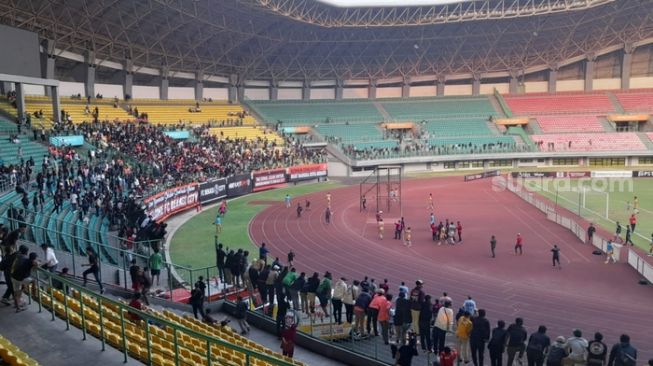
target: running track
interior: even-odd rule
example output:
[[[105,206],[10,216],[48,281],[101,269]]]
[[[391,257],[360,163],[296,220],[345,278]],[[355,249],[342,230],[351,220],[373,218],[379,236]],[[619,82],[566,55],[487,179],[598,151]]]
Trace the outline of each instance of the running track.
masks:
[[[372,200],[368,197],[369,212],[359,213],[359,187],[353,186],[331,191],[333,216],[331,225],[324,223],[325,191],[293,199],[293,207],[286,209],[282,203],[271,205],[256,216],[249,226],[250,236],[257,243],[265,242],[273,255],[285,259],[285,254],[291,249],[295,251],[298,271],[323,273],[330,270],[334,279],[344,276],[351,280],[369,276],[379,282],[387,277],[395,294],[400,281],[405,281],[410,288],[416,279],[424,279],[426,292],[437,298],[445,290],[453,297],[455,309],[470,294],[480,307],[486,309],[493,326],[498,318],[510,323],[516,317],[523,317],[529,334],[541,324],[547,325],[551,339],[558,335],[570,336],[573,328],[580,328],[586,338],[591,339],[595,331],[602,332],[609,346],[616,342],[621,333],[627,333],[639,351],[639,365],[653,357],[653,319],[649,303],[653,296],[653,289],[637,284],[638,274],[625,264],[605,265],[602,257],[592,255],[592,247],[581,243],[573,234],[546,219],[543,214],[511,193],[493,191],[489,179],[463,183],[460,177],[403,181],[403,211],[407,226],[413,227],[413,245],[409,248],[393,238],[394,218],[400,217],[398,212],[384,212],[385,238],[379,241]],[[433,192],[437,220],[460,220],[463,225],[463,244],[437,246],[431,239],[426,197]],[[562,270],[552,269],[550,250],[555,243],[561,248]],[[524,256],[513,256],[514,237],[519,232],[524,238]],[[299,199],[303,204],[306,197],[311,200],[311,209],[297,219],[294,207]],[[492,234],[497,235],[497,258],[490,258],[489,239]]]

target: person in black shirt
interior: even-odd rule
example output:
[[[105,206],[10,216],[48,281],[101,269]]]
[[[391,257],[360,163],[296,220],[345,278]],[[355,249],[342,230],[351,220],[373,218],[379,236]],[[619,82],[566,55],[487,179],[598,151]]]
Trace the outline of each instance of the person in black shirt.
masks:
[[[491,366],[502,366],[502,357],[504,352],[507,339],[507,332],[505,328],[505,322],[502,320],[498,320],[497,327],[492,330],[492,335],[488,344],[488,348],[490,355]]]
[[[191,293],[191,298],[190,296],[189,303],[191,304],[193,312],[195,319],[198,319],[198,311],[203,320],[205,318],[204,303],[204,292],[201,287],[199,280],[195,285]]]
[[[513,365],[514,360],[517,353],[519,353],[518,359],[522,359],[524,352],[524,343],[527,338],[527,333],[523,325],[523,318],[516,318],[515,322],[508,327],[507,332],[508,339],[507,343],[507,347],[508,365]]]
[[[588,346],[587,361],[588,366],[596,365],[601,366],[605,364],[607,353],[607,348],[606,344],[602,342],[603,336],[600,332],[596,332],[593,340],[589,342]]]
[[[552,263],[554,268],[557,266],[558,269],[561,269],[560,258],[560,249],[556,246],[558,245],[553,245],[555,246],[551,249],[552,255]]]
[[[419,315],[419,330],[420,342],[422,350],[428,351],[432,350],[432,343],[431,332],[430,327],[433,315],[433,306],[430,295],[425,295]]]
[[[224,271],[225,263],[226,252],[223,248],[223,244],[219,243],[216,248],[216,258],[218,273],[220,281],[224,281],[225,279],[225,275]]]
[[[596,229],[593,224],[591,222],[587,230],[587,236],[588,242],[590,245],[593,241],[593,236],[596,230]]]
[[[3,272],[6,283],[6,288],[5,292],[2,297],[1,302],[6,305],[10,305],[11,303],[9,299],[13,294],[13,285],[11,277],[12,266],[17,256],[17,252],[12,248],[9,252],[5,253],[2,258],[2,262],[0,262],[0,268]]]
[[[88,274],[92,274],[99,286],[101,294],[105,292],[101,281],[100,280],[99,272],[98,259],[97,255],[91,246],[86,247],[86,251],[88,258],[88,264],[82,264],[83,267],[90,267],[82,273],[83,277],[83,286],[86,286],[87,282],[87,278]]]
[[[417,339],[415,334],[411,332],[409,336],[409,342],[401,345],[397,350],[397,346],[393,345],[391,349],[393,354],[396,361],[395,365],[400,366],[411,366],[413,357],[418,356],[418,353],[416,345],[417,343]]]
[[[472,361],[475,366],[483,366],[484,362],[484,356],[485,344],[490,338],[490,324],[486,317],[486,311],[482,309],[477,310],[478,316],[472,318],[472,329],[470,337],[470,347],[472,355]]]
[[[528,366],[542,366],[544,362],[544,357],[547,352],[550,345],[550,340],[546,333],[547,328],[544,326],[539,326],[538,331],[535,333],[531,334],[527,347],[527,354]]]

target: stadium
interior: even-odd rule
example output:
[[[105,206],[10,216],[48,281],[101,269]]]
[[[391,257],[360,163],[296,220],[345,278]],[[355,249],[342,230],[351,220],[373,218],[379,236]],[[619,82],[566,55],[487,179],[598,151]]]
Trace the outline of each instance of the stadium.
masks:
[[[586,365],[632,366],[653,364],[650,306],[653,258],[653,0],[9,0],[0,2],[0,242],[1,254],[0,365],[226,365],[230,366],[351,365]]]

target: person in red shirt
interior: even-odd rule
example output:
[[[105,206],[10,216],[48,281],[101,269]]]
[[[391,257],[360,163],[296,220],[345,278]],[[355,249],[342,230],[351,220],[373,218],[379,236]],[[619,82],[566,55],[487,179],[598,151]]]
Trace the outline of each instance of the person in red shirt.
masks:
[[[438,225],[437,227],[436,223],[432,223],[431,226],[432,235],[432,239],[433,241],[437,241],[438,240],[439,232]]]
[[[629,221],[631,229],[631,233],[633,233],[635,232],[636,222],[637,224],[637,219],[635,214],[631,214]]]
[[[463,228],[460,222],[461,221],[457,221],[457,226],[456,226],[458,238],[458,242],[461,242],[462,240],[462,230]]]
[[[515,250],[515,254],[516,256],[519,251],[519,255],[522,255],[523,253],[523,248],[522,250],[523,243],[523,239],[520,233],[518,233],[516,238],[516,242],[514,250]]]
[[[136,292],[133,296],[132,300],[130,301],[129,306],[137,310],[139,310],[143,311],[147,308],[143,305],[140,300],[141,298],[141,294],[140,292]],[[142,318],[138,315],[132,312],[128,312],[128,316],[131,321],[135,323],[139,323],[141,319]]]
[[[441,352],[439,356],[440,366],[454,366],[457,358],[457,352],[449,347],[444,347],[443,352]]]
[[[395,228],[394,239],[400,240],[401,238],[401,232],[402,228],[401,226],[401,222],[399,219],[395,224]]]

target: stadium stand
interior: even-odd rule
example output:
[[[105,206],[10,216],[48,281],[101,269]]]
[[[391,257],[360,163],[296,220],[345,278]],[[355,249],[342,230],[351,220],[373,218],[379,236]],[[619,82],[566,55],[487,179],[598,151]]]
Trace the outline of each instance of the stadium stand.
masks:
[[[349,100],[345,101],[251,101],[247,103],[266,123],[273,124],[280,122],[285,126],[312,125],[317,123],[332,122],[373,122],[378,123],[384,121],[383,117],[372,101],[368,100]]]
[[[266,139],[279,145],[283,145],[284,141],[278,134],[260,126],[245,126],[241,127],[213,127],[208,130],[210,134],[217,137],[218,140],[231,139],[231,140],[242,139],[253,141]]]
[[[468,136],[491,136],[495,134],[489,128],[486,120],[478,118],[470,118],[466,119],[457,117],[456,118],[437,120],[430,120],[426,123],[422,125],[422,129],[428,132],[432,138],[434,138]]]
[[[543,116],[544,115],[535,117],[543,133],[558,133],[605,132],[604,128],[598,120],[596,116],[592,115],[575,115],[571,116],[563,115],[555,115]]]
[[[531,137],[536,144],[538,144],[541,151],[633,151],[647,150],[647,148],[636,133],[579,133],[575,134],[554,134],[532,135]]]
[[[60,107],[62,112],[69,116],[71,121],[76,124],[86,121],[92,121],[95,108],[98,110],[98,119],[113,121],[115,120],[124,121],[134,120],[135,118],[131,116],[119,105],[114,101],[107,99],[91,99],[91,103],[87,107],[86,100],[67,98],[60,98]],[[44,116],[44,120],[53,120],[53,113],[51,100],[49,97],[35,96],[29,96],[25,98],[26,106],[26,111],[32,114],[42,112]]]
[[[513,95],[503,96],[515,116],[529,116],[559,114],[591,114],[610,113],[615,112],[615,108],[608,96],[602,93],[593,94],[573,93],[560,93],[555,95],[545,94]]]
[[[218,122],[226,121],[226,125],[253,125],[257,123],[253,117],[246,114],[242,106],[238,104],[228,104],[224,102],[195,102],[191,100],[171,100],[163,101],[159,100],[137,99],[128,101],[129,109],[135,114],[137,110],[139,115],[146,114],[149,122],[155,124],[161,124],[165,125],[183,123],[206,123],[211,121]],[[191,112],[191,111],[199,107],[199,111]]]
[[[653,90],[644,90],[622,91],[615,93],[618,101],[626,112],[653,112]]]
[[[13,366],[38,366],[39,363],[23,352],[17,347],[4,337],[0,334],[0,359],[4,365]]]
[[[450,117],[482,117],[487,118],[492,115],[496,115],[496,112],[487,97],[439,97],[437,98],[412,98],[409,100],[383,100],[381,103],[383,107],[393,119],[400,121],[405,120],[410,120],[417,123],[421,120],[427,120]]]

